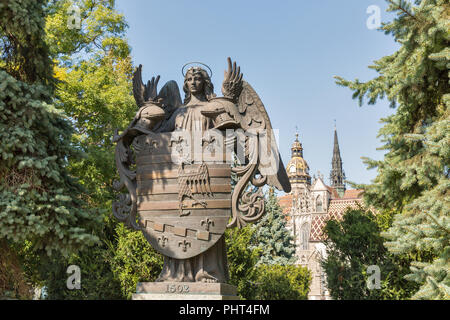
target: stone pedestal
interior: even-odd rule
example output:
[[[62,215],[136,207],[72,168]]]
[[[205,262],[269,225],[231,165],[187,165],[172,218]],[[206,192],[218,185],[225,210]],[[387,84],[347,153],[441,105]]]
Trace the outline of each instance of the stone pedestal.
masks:
[[[228,284],[220,283],[187,282],[142,282],[137,284],[137,288],[136,293],[132,295],[132,300],[239,300],[237,293],[236,287]]]

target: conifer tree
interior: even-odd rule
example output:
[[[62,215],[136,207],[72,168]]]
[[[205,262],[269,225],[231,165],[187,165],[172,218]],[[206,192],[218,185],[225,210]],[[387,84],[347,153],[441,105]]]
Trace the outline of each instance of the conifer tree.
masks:
[[[418,285],[403,278],[409,271],[408,262],[402,257],[394,256],[388,252],[383,243],[384,239],[380,235],[379,215],[375,216],[372,212],[359,209],[348,209],[344,214],[341,221],[332,219],[327,221],[324,231],[326,238],[325,242],[327,254],[325,259],[320,262],[327,276],[327,287],[333,299],[360,300],[370,299],[388,300],[408,299],[417,290]],[[368,288],[367,283],[371,274],[367,273],[368,267],[374,265],[380,268],[380,288]]]
[[[261,255],[258,264],[268,264],[287,265],[295,263],[295,248],[292,235],[290,233],[286,228],[286,221],[273,189],[269,189],[269,196],[265,200],[265,206],[266,212],[262,219],[254,226],[256,230],[253,236],[253,242],[255,243],[255,247],[261,251]]]
[[[112,187],[113,181],[118,179],[114,158],[115,145],[111,139],[115,128],[122,129],[128,125],[138,109],[132,95],[132,74],[133,68],[126,36],[127,24],[123,15],[117,12],[114,1],[108,0],[91,1],[87,0],[61,0],[50,2],[47,11],[45,34],[55,64],[54,71],[58,82],[55,92],[55,102],[71,118],[75,133],[72,137],[72,143],[85,154],[83,158],[70,159],[68,168],[72,174],[78,177],[80,182],[87,190],[86,197],[91,205],[99,209],[103,220],[96,233],[101,240],[99,245],[72,255],[67,259],[56,257],[48,267],[52,277],[45,277],[49,299],[106,299],[131,298],[131,293],[135,292],[137,281],[154,281],[161,270],[162,258],[148,243],[141,232],[126,230],[112,215],[112,202],[116,197],[116,192]],[[67,266],[73,264],[80,266],[82,281],[81,290],[68,290],[65,285]],[[67,22],[72,17],[70,7],[75,5],[79,8],[80,28],[67,28]]]
[[[380,132],[386,153],[384,159],[380,161],[366,159],[369,168],[377,168],[378,174],[373,183],[364,187],[367,201],[383,212],[392,210],[395,214],[392,226],[384,235],[387,239],[386,245],[391,252],[397,254],[409,254],[414,259],[408,279],[421,283],[420,290],[412,297],[418,299],[448,299],[450,295],[450,248],[449,244],[450,224],[449,214],[450,208],[449,192],[450,182],[450,96],[449,87],[450,51],[450,3],[445,0],[429,0],[415,1],[415,5],[402,0],[389,2],[388,11],[396,12],[398,17],[380,27],[387,34],[391,34],[400,47],[396,52],[377,61],[371,68],[378,72],[379,76],[367,82],[348,81],[336,76],[337,83],[354,90],[353,98],[358,98],[361,105],[366,96],[369,104],[375,104],[378,99],[387,98],[396,110],[395,114],[383,119],[384,125]]]
[[[82,189],[75,179],[68,174],[68,158],[80,156],[70,142],[72,129],[66,116],[52,104],[52,100],[55,82],[52,76],[52,62],[49,56],[49,51],[44,39],[45,10],[46,1],[18,0],[0,2],[0,44],[1,48],[0,67],[0,178],[0,239],[13,243],[20,243],[26,240],[31,241],[35,250],[44,250],[48,254],[59,252],[65,254],[92,244],[98,240],[91,230],[97,221],[97,217],[89,210],[82,196]]]

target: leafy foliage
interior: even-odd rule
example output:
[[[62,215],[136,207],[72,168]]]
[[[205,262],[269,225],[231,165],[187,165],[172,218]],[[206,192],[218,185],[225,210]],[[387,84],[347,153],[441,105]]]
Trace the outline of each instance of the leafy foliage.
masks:
[[[387,98],[393,108],[397,108],[396,113],[382,120],[386,124],[380,131],[386,154],[382,161],[364,159],[369,168],[377,168],[378,174],[373,184],[364,186],[366,201],[381,211],[392,211],[396,213],[392,226],[383,234],[387,239],[386,245],[393,254],[411,254],[416,256],[418,260],[412,262],[412,273],[406,277],[421,284],[421,289],[412,297],[418,299],[448,299],[450,295],[450,250],[449,246],[450,222],[449,218],[450,136],[450,96],[449,87],[450,47],[449,20],[450,4],[444,0],[422,0],[412,5],[405,1],[389,1],[389,11],[397,12],[397,17],[392,21],[381,26],[386,34],[391,34],[400,45],[398,51],[375,62],[371,68],[378,72],[379,76],[365,83],[357,80],[351,82],[337,76],[337,83],[354,90],[353,98],[358,98],[361,105],[367,96],[369,104],[375,104],[378,99]],[[430,252],[432,257],[422,261],[418,257],[430,256]]]
[[[371,211],[356,210],[348,210],[344,215],[342,221],[329,220],[324,229],[327,238],[325,242],[327,253],[326,258],[321,262],[327,276],[327,286],[333,299],[349,299],[353,300],[368,299],[405,299],[410,297],[417,286],[408,282],[403,277],[408,273],[409,260],[405,257],[396,257],[389,253],[383,244],[383,239],[380,234],[380,228],[376,221],[378,217],[374,216]],[[367,268],[372,265],[380,267],[380,289],[369,289],[367,285],[368,276]]]
[[[99,208],[103,215],[103,220],[99,227],[98,235],[102,242],[97,248],[83,251],[69,259],[56,259],[51,266],[59,271],[54,273],[54,281],[47,282],[49,299],[56,299],[60,297],[83,299],[98,297],[106,299],[130,298],[137,281],[152,281],[162,262],[160,258],[141,235],[123,230],[122,226],[112,217],[111,210],[112,202],[116,195],[111,183],[118,178],[114,161],[114,145],[111,138],[115,128],[121,129],[127,126],[137,109],[132,96],[131,82],[132,66],[129,54],[130,50],[125,38],[126,23],[122,15],[116,12],[114,1],[74,1],[80,9],[81,29],[67,29],[68,10],[73,1],[51,1],[48,9],[49,13],[46,20],[46,40],[50,45],[51,53],[57,64],[54,69],[58,82],[55,94],[57,104],[70,116],[75,133],[72,137],[72,142],[85,156],[80,159],[70,159],[69,168],[72,174],[80,177],[80,182],[88,191],[86,196],[91,206]],[[66,269],[69,264],[78,264],[82,271],[96,269],[95,276],[85,275],[82,284],[82,292],[70,291],[65,288]]]
[[[260,250],[256,248],[251,247],[251,241],[255,232],[254,226],[248,225],[241,229],[227,229],[225,235],[229,268],[230,279],[229,283],[237,287],[238,295],[244,299],[252,299],[254,296],[254,285],[256,278],[256,267],[260,254]]]
[[[89,249],[89,254],[80,253],[71,255],[68,259],[61,257],[56,257],[48,262],[45,266],[45,276],[46,274],[45,285],[47,299],[62,300],[81,300],[85,299],[96,300],[108,300],[123,299],[120,283],[113,275],[110,264],[106,263],[105,250],[103,247]],[[71,264],[80,267],[81,275],[81,289],[68,289],[66,282],[69,276],[67,269]]]
[[[60,62],[60,64],[66,67],[74,67],[82,62],[97,58],[101,60],[105,53],[107,52],[112,56],[124,59],[128,57],[130,50],[127,41],[123,36],[127,27],[124,16],[115,10],[115,0],[50,0],[47,9],[47,14],[45,28],[46,42],[50,49],[51,56]],[[79,29],[75,26],[67,27],[74,22],[76,17],[74,8],[78,8],[80,22]]]
[[[237,229],[226,230],[226,236],[227,252],[230,274],[230,284],[235,285],[238,290],[238,294],[242,299],[255,300],[299,300],[306,299],[311,281],[311,276],[307,268],[291,265],[285,265],[269,264],[271,265],[258,264],[261,252],[257,247],[251,245],[257,230],[255,226],[249,225],[239,230]]]
[[[112,270],[115,276],[120,282],[122,294],[125,298],[130,299],[132,294],[136,292],[136,283],[145,281],[150,282],[155,281],[162,269],[163,263],[163,257],[153,249],[140,231],[131,231],[122,225],[117,226],[117,246],[112,250],[113,254],[110,261]]]
[[[31,298],[32,288],[30,284],[27,280],[20,259],[15,250],[11,250],[11,244],[4,240],[0,240],[0,300],[10,298],[29,299]]]
[[[258,300],[306,300],[307,298],[311,281],[311,275],[309,270],[305,267],[293,265],[279,265],[274,264],[270,265],[260,265],[257,269],[256,287],[253,299]]]

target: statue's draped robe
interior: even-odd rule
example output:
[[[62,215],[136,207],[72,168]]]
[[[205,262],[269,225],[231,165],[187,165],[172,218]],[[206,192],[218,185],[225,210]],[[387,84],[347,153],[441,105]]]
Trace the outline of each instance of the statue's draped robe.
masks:
[[[229,276],[224,235],[213,246],[203,253],[188,259],[176,259],[165,256],[163,268],[161,273],[157,281],[192,282],[197,281],[226,283],[229,278]],[[213,127],[211,120],[200,113],[201,109],[205,104],[200,105],[184,106],[178,108],[170,118],[161,125],[158,132],[171,132],[178,129],[186,130],[191,132],[196,131],[205,131]]]

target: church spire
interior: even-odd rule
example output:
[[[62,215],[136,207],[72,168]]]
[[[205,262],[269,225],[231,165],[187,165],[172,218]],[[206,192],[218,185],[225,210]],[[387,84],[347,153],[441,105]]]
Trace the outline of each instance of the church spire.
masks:
[[[338,193],[342,197],[346,189],[345,184],[345,174],[343,169],[338,140],[336,127],[335,125],[334,136],[334,144],[332,162],[332,168],[330,174],[331,185]]]
[[[292,153],[291,158],[286,168],[287,173],[293,189],[297,189],[302,185],[311,185],[311,178],[309,174],[309,167],[307,163],[303,157],[303,148],[301,143],[298,137],[298,133],[296,133],[296,138],[292,145],[291,150]]]
[[[298,137],[299,135],[297,131],[296,136],[296,138],[291,148],[292,156],[293,157],[303,157],[303,149],[302,145],[299,141]]]

